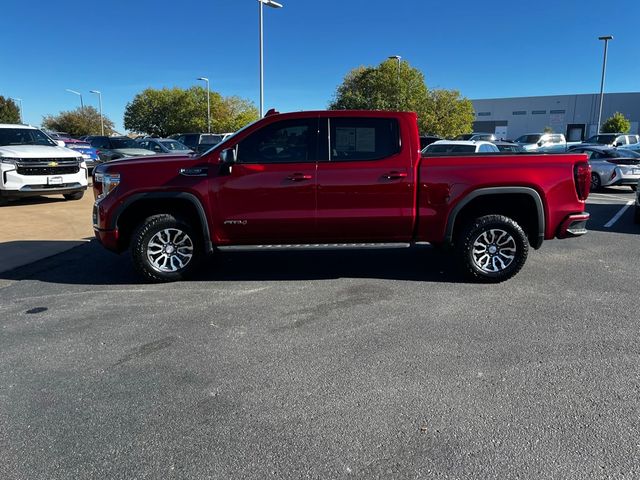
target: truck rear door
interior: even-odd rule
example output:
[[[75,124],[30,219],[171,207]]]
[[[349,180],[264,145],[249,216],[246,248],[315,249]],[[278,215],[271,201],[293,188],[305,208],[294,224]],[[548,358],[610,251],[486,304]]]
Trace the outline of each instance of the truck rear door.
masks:
[[[414,174],[412,166],[410,141],[401,141],[400,121],[395,117],[352,117],[326,115],[320,118],[320,138],[326,141],[328,151],[323,161],[318,161],[317,180],[317,221],[318,241],[333,242],[402,242],[411,240],[413,220],[414,192]]]

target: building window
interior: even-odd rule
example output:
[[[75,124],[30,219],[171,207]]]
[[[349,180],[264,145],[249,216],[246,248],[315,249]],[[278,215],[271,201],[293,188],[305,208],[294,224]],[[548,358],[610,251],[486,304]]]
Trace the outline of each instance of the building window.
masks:
[[[480,116],[491,116],[491,112],[478,112],[477,115]]]
[[[513,111],[512,114],[515,115],[526,115],[526,111]]]
[[[532,115],[542,115],[546,114],[546,110],[534,110],[530,113],[532,113]]]
[[[550,114],[564,114],[566,113],[565,110],[550,110]]]

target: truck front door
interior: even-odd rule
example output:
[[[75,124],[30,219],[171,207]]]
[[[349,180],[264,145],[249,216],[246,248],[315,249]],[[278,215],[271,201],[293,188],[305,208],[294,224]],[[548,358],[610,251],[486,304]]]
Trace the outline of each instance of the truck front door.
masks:
[[[226,172],[217,177],[213,184],[217,212],[214,234],[221,244],[254,244],[295,243],[313,240],[315,233],[316,190],[316,169],[318,126],[317,117],[276,121],[252,133],[237,144],[237,160]]]
[[[386,117],[325,117],[320,119],[321,137],[328,147],[320,150],[325,158],[318,162],[318,196],[317,219],[318,241],[331,242],[402,242],[411,240],[414,210],[414,174],[412,166],[410,141],[401,142],[399,119]]]

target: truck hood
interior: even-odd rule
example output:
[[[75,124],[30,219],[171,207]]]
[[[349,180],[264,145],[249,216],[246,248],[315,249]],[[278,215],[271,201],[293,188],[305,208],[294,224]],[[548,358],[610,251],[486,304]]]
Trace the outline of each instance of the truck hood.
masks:
[[[124,148],[122,149],[113,149],[114,152],[120,153],[124,155],[131,156],[148,156],[155,155],[155,153],[149,150],[140,148]]]
[[[0,146],[0,156],[12,158],[29,158],[33,159],[42,158],[79,158],[79,152],[69,149],[63,147],[55,146],[27,145],[8,145],[6,146]]]
[[[114,160],[106,162],[104,165],[108,167],[112,166],[117,167],[120,165],[147,165],[169,163],[179,161],[186,161],[193,160],[198,157],[191,155],[173,155],[165,154],[157,155],[153,154],[152,156],[147,155],[143,156],[131,157]]]

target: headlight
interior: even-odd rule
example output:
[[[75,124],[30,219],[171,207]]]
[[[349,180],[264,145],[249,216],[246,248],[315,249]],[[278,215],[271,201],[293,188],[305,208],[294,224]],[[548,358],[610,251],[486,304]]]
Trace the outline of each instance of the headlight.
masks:
[[[12,164],[15,165],[18,160],[19,162],[19,158],[1,157],[0,158],[0,163]]]
[[[102,182],[102,192],[100,196],[101,198],[105,197],[119,185],[120,181],[120,174],[116,173],[96,173],[94,178],[96,182]]]

